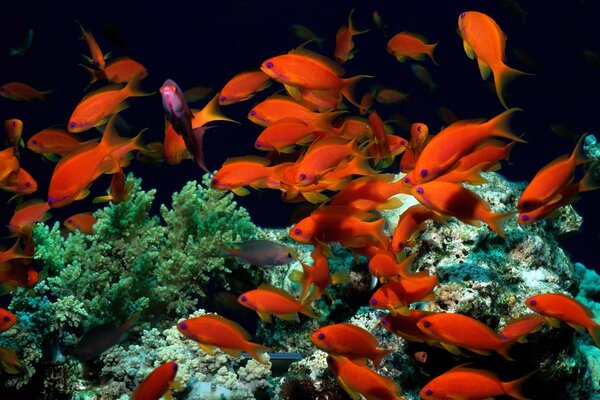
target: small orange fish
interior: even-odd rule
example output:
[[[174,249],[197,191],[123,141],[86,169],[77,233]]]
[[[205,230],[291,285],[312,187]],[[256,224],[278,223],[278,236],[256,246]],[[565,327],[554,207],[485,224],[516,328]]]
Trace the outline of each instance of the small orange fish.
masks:
[[[0,366],[6,373],[11,374],[18,374],[20,371],[21,365],[16,353],[16,350],[9,348],[0,347]]]
[[[23,168],[19,168],[15,177],[14,181],[13,181],[6,185],[0,184],[0,189],[10,192],[15,193],[11,200],[18,196],[24,196],[33,193],[38,189],[38,185],[35,179]]]
[[[93,127],[104,125],[108,120],[110,116],[117,113],[127,107],[125,100],[130,97],[136,97],[153,95],[149,93],[142,92],[139,86],[141,80],[145,74],[138,74],[135,78],[128,82],[125,87],[118,89],[109,86],[108,89],[102,88],[85,96],[79,103],[71,115],[68,125],[68,132],[73,133],[77,133],[85,131]]]
[[[88,235],[93,233],[93,225],[97,222],[96,218],[92,214],[92,212],[83,212],[71,216],[66,219],[63,224],[68,230],[72,232],[79,231],[83,233]]]
[[[437,42],[433,44],[426,43],[426,39],[414,33],[406,32],[402,32],[393,36],[387,43],[387,51],[395,57],[398,61],[403,62],[408,58],[423,61],[426,55],[430,57],[434,64],[438,65],[433,56],[434,50],[438,43]]]
[[[77,149],[85,142],[81,142],[72,135],[60,129],[49,128],[41,131],[33,135],[27,142],[27,148],[34,152],[42,155],[46,158],[55,161],[59,159],[55,156],[64,156]]]
[[[104,69],[98,70],[82,66],[90,74],[90,81],[87,86],[90,86],[98,80],[103,79],[113,83],[125,83],[130,81],[139,75],[141,79],[145,78],[148,73],[146,68],[138,62],[128,57],[121,57],[123,58],[116,59],[107,64]]]
[[[383,234],[384,217],[373,221],[374,215],[369,213],[358,211],[352,208],[344,206],[329,206],[325,207],[321,207],[315,211],[308,217],[300,221],[292,227],[289,234],[292,239],[300,243],[319,243],[339,242],[345,247],[363,247],[370,243],[379,245],[386,249],[388,242],[388,238]]]
[[[375,209],[380,210],[392,209],[400,207],[403,203],[396,196],[404,190],[404,184],[401,180],[394,181],[394,174],[377,174],[379,175],[367,176],[355,179],[337,194],[332,199],[331,206],[345,206],[352,207],[359,210],[368,211]]]
[[[356,364],[346,357],[331,355],[327,357],[328,367],[342,388],[354,399],[358,399],[362,396],[369,400],[404,400],[399,394],[402,389],[391,379],[376,373],[366,366]]]
[[[590,310],[578,301],[570,297],[560,293],[546,293],[532,296],[525,301],[525,305],[533,311],[548,318],[550,325],[557,326],[556,320],[564,322],[580,332],[587,330],[592,338],[597,347],[600,347],[600,325],[593,320],[594,316]]]
[[[408,101],[409,94],[402,92],[398,90],[384,87],[379,87],[376,92],[375,99],[378,102],[382,104],[391,104],[404,102]]]
[[[389,281],[379,288],[373,295],[370,300],[371,307],[378,309],[388,309],[394,316],[397,312],[403,315],[410,315],[407,306],[415,302],[424,301],[432,301],[435,299],[434,288],[439,284],[437,274],[430,276],[427,271],[422,271],[396,281]]]
[[[573,181],[576,167],[589,161],[584,157],[583,150],[583,144],[587,135],[582,135],[579,140],[572,154],[568,157],[564,155],[554,160],[540,170],[534,177],[526,188],[525,188],[518,201],[517,208],[522,212],[530,211],[542,206],[548,204],[558,201],[562,198],[561,192]]]
[[[320,179],[325,173],[332,170],[344,160],[352,156],[362,156],[358,147],[355,141],[350,141],[333,136],[326,136],[317,141],[312,143],[302,157],[297,163],[298,164],[295,183],[301,186],[309,185]]]
[[[392,236],[391,250],[396,253],[403,250],[404,248],[414,246],[415,242],[416,236],[426,228],[426,221],[432,219],[442,221],[442,218],[438,216],[430,209],[420,204],[417,204],[410,207],[400,214],[397,225]]]
[[[354,36],[368,32],[368,30],[358,31],[354,26],[352,20],[352,15],[355,9],[351,9],[348,19],[348,27],[344,26],[339,29],[336,34],[335,58],[338,63],[344,63],[354,57],[354,43],[353,38]]]
[[[211,180],[211,187],[220,190],[231,190],[236,194],[242,196],[247,195],[250,191],[244,187],[246,186],[257,188],[279,188],[279,182],[276,178],[280,169],[287,168],[287,165],[278,165],[270,167],[270,161],[264,158],[255,156],[247,156],[243,157],[236,157],[227,159],[219,170],[215,174]]]
[[[424,342],[432,346],[437,345],[437,342],[432,339],[417,327],[417,322],[424,317],[435,314],[436,313],[413,309],[406,315],[388,313],[381,318],[381,324],[384,328],[392,333],[412,342]]]
[[[506,340],[516,340],[521,343],[527,342],[526,336],[539,330],[540,330],[545,321],[545,317],[535,314],[528,314],[521,317],[509,321],[504,329],[500,333],[500,338]]]
[[[0,307],[0,332],[4,332],[11,328],[15,323],[16,323],[17,319],[15,315],[9,311],[5,309]]]
[[[7,119],[4,124],[5,130],[7,134],[7,144],[14,147],[16,152],[16,156],[19,157],[18,148],[19,146],[22,147],[24,146],[24,142],[22,138],[23,126],[23,122],[19,119]]]
[[[508,382],[502,382],[498,376],[491,371],[478,369],[466,368],[461,366],[457,366],[432,380],[425,385],[420,392],[421,398],[427,400],[450,399],[472,400],[493,398],[504,395],[523,400],[528,398],[521,392],[521,385],[531,374],[516,380]]]
[[[8,228],[14,235],[21,236],[25,235],[29,227],[34,223],[44,221],[50,218],[50,214],[48,212],[50,208],[49,204],[38,199],[35,199],[18,205],[8,225]]]
[[[250,335],[243,327],[235,322],[217,315],[209,314],[187,319],[178,323],[177,328],[182,334],[197,342],[204,351],[212,355],[217,347],[227,354],[233,357],[240,357],[242,351],[247,352],[255,360],[263,364],[270,363],[264,354],[271,349],[269,348],[249,341]]]
[[[271,313],[281,319],[294,321],[298,320],[298,312],[312,318],[318,318],[310,308],[309,304],[303,304],[299,302],[288,293],[274,286],[263,284],[256,289],[244,293],[238,297],[238,302],[244,306],[257,312],[262,321],[269,322],[271,319]]]
[[[507,83],[516,76],[526,74],[524,72],[508,67],[505,63],[505,49],[506,35],[492,18],[485,14],[473,11],[460,13],[458,20],[459,31],[462,38],[465,52],[470,59],[477,58],[478,64],[482,78],[485,80],[492,72],[498,97],[503,106],[507,108],[503,95],[504,89]]]
[[[354,98],[354,88],[360,80],[370,76],[360,75],[345,79],[339,77],[346,73],[341,66],[333,61],[323,56],[301,47],[287,54],[278,56],[265,60],[261,66],[261,70],[271,78],[285,85],[295,86],[313,90],[334,90],[340,93],[354,105],[359,105]]]
[[[378,340],[366,330],[355,325],[347,323],[340,323],[323,327],[313,332],[310,336],[312,343],[318,348],[330,354],[347,357],[353,361],[360,361],[368,358],[372,361],[375,368],[379,368],[383,357],[394,351],[380,348]]]
[[[0,251],[0,266],[5,263],[13,259],[27,258],[31,257],[23,251],[20,246],[20,239],[17,239],[14,244],[10,249],[6,250]]]
[[[157,367],[141,382],[140,382],[131,395],[131,400],[158,400],[164,396],[166,398],[173,398],[169,390],[172,386],[178,369],[178,364],[174,362],[167,362]]]
[[[78,20],[74,21],[79,25],[82,35],[81,39],[85,40],[88,46],[90,52],[91,58],[84,56],[88,62],[101,70],[105,70],[105,60],[108,56],[103,54],[92,33],[85,30]]]
[[[361,98],[358,108],[361,115],[366,115],[371,112],[371,111],[373,107],[373,101],[375,96],[373,92],[374,91],[366,91]]]
[[[396,281],[402,278],[410,278],[412,274],[412,269],[411,271],[412,264],[417,255],[416,253],[407,256],[402,262],[398,263],[393,253],[387,252],[380,252],[370,259],[368,266],[369,270],[369,273],[379,279],[382,283],[389,280]]]
[[[113,204],[118,204],[129,200],[131,196],[131,192],[133,188],[133,182],[126,182],[124,173],[121,167],[119,170],[112,175],[111,182],[108,195],[104,196],[100,196],[93,199],[93,203],[109,201]]]
[[[451,353],[456,355],[460,354],[459,346],[479,354],[486,355],[490,354],[490,351],[495,351],[507,359],[511,360],[509,353],[510,348],[514,343],[515,339],[503,339],[493,330],[486,325],[473,318],[464,315],[452,313],[438,313],[438,314],[426,316],[417,322],[417,327],[433,339],[439,341],[442,346]]]
[[[33,289],[40,279],[40,274],[33,268],[18,262],[12,262],[8,268],[0,268],[0,296],[10,293],[20,287],[27,289]]]
[[[0,151],[0,184],[13,184],[15,183],[19,168],[19,162],[15,155],[15,147],[9,147],[5,149]]]
[[[257,124],[265,127],[279,120],[290,117],[299,119],[305,122],[310,122],[322,116],[322,114],[314,111],[309,107],[298,102],[290,97],[275,95],[268,98],[255,106],[248,114],[248,119]]]
[[[227,105],[250,99],[257,92],[264,90],[272,84],[268,76],[261,71],[250,71],[240,73],[229,80],[222,89],[218,98],[219,105]]]
[[[172,124],[165,119],[165,135],[163,143],[163,154],[168,164],[172,165],[176,165],[180,163],[185,159],[191,159],[192,157],[187,148],[183,137],[176,132]]]
[[[448,182],[436,181],[431,181],[427,183],[413,187],[411,194],[423,205],[429,208],[433,211],[446,216],[452,216],[465,223],[475,226],[480,226],[480,221],[484,222],[501,237],[505,236],[504,228],[509,219],[515,212],[503,213],[496,213],[491,211],[487,203],[480,197],[471,191],[458,184]]]
[[[39,91],[31,86],[27,84],[20,82],[11,82],[0,86],[0,96],[11,100],[18,101],[45,100],[46,96],[53,91]]]

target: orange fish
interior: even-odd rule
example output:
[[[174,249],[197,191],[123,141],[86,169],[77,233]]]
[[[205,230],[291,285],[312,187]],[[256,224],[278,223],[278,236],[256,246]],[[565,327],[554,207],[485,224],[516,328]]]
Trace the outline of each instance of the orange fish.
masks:
[[[313,260],[313,265],[309,267],[301,261],[302,271],[296,270],[291,271],[289,275],[289,280],[301,284],[302,290],[299,299],[304,302],[310,302],[321,299],[322,295],[325,294],[331,299],[333,299],[327,290],[327,286],[349,282],[349,274],[347,270],[340,270],[332,276],[327,258],[325,255],[325,250],[324,246],[315,246],[314,250],[310,253]],[[310,291],[312,286],[312,293]]]
[[[9,311],[5,309],[0,307],[0,332],[4,332],[11,328],[15,323],[16,323],[17,319],[15,315]]]
[[[65,206],[76,200],[84,199],[89,193],[89,187],[102,173],[113,173],[120,168],[118,160],[110,156],[113,151],[129,143],[139,140],[139,136],[130,139],[119,137],[114,126],[115,118],[113,117],[106,126],[100,143],[87,143],[83,145],[76,151],[63,158],[56,166],[51,178],[48,193],[48,203],[54,208]]]
[[[398,263],[396,262],[396,258],[393,253],[387,252],[380,252],[371,258],[368,265],[369,273],[380,280],[381,283],[389,280],[396,281],[402,278],[410,278],[412,274],[411,266],[417,255],[416,253],[407,256],[402,262]]]
[[[219,105],[227,105],[250,99],[257,92],[264,90],[272,84],[268,76],[261,71],[247,71],[239,74],[230,79],[225,85],[221,91],[218,99]]]
[[[19,168],[19,162],[15,155],[15,147],[9,147],[6,149],[0,151],[0,184],[13,184],[15,183]]]
[[[487,203],[481,198],[471,191],[457,184],[448,182],[436,181],[431,181],[427,183],[413,187],[411,193],[419,202],[433,211],[446,216],[452,216],[465,223],[475,226],[480,226],[480,221],[484,222],[501,237],[505,237],[504,229],[507,221],[515,212],[503,213],[496,213],[491,211]]]
[[[345,247],[363,247],[370,243],[379,245],[386,249],[388,243],[388,239],[383,232],[384,218],[373,220],[374,216],[372,214],[355,210],[349,207],[341,206],[329,206],[319,208],[308,217],[300,221],[292,227],[289,234],[292,239],[300,243],[319,243],[339,242]]]
[[[583,144],[587,135],[582,135],[579,140],[572,154],[568,157],[564,155],[556,159],[545,166],[536,174],[529,184],[524,190],[519,199],[517,206],[520,212],[524,212],[533,210],[544,205],[559,201],[562,197],[561,193],[574,179],[575,168],[579,165],[590,161],[584,158],[583,149]]]
[[[323,327],[313,332],[310,336],[312,343],[321,350],[334,355],[347,357],[353,361],[360,361],[368,358],[372,361],[375,368],[379,368],[383,357],[394,351],[380,348],[379,343],[375,337],[366,330],[355,325],[347,323],[341,323]]]
[[[117,204],[130,200],[131,192],[133,188],[133,182],[126,182],[124,173],[121,167],[116,173],[112,174],[111,182],[108,195],[104,196],[100,196],[93,199],[93,203],[109,201],[113,204]]]
[[[371,307],[379,309],[388,309],[394,316],[397,312],[403,315],[408,315],[410,311],[406,307],[414,302],[425,301],[432,301],[435,299],[434,288],[439,284],[437,274],[430,276],[427,271],[422,271],[411,275],[398,281],[391,281],[386,283],[377,290],[370,299],[370,303]]]
[[[505,49],[506,35],[492,18],[483,13],[472,11],[460,13],[458,21],[459,31],[463,41],[464,50],[470,59],[478,58],[477,60],[481,75],[484,80],[492,73],[498,97],[503,106],[507,108],[503,95],[506,84],[514,77],[526,73],[509,67],[505,64]]]
[[[18,374],[20,371],[21,365],[16,353],[16,350],[9,348],[0,347],[0,366],[6,373],[11,374]]]
[[[398,395],[402,389],[391,379],[376,373],[366,366],[356,364],[346,357],[331,355],[327,357],[328,367],[342,388],[354,399],[359,399],[361,395],[368,400],[402,400],[403,398]]]
[[[322,116],[322,114],[314,111],[309,107],[298,102],[292,98],[278,95],[275,95],[268,98],[254,107],[248,114],[248,119],[257,124],[265,127],[279,120],[290,117],[297,118],[305,122],[310,122]]]
[[[506,340],[516,340],[521,343],[527,342],[526,336],[539,330],[545,321],[545,317],[535,314],[528,314],[521,317],[509,321],[504,329],[500,333],[500,338]]]
[[[15,193],[11,200],[18,196],[24,196],[32,193],[36,191],[38,187],[36,180],[23,168],[19,168],[15,177],[13,181],[6,185],[0,184],[0,189],[10,192]]]
[[[349,141],[333,136],[326,136],[311,144],[303,156],[297,163],[298,164],[295,181],[296,184],[303,186],[313,183],[321,178],[325,173],[334,169],[342,161],[352,156],[362,156],[355,141]]]
[[[312,90],[332,90],[340,93],[354,105],[358,105],[354,98],[354,88],[361,79],[367,77],[366,75],[361,75],[345,79],[339,77],[346,73],[341,66],[333,61],[323,56],[301,47],[287,54],[278,56],[268,59],[262,63],[261,70],[271,78],[285,85],[290,85]]]
[[[174,385],[173,381],[174,381],[178,368],[178,364],[174,362],[167,362],[157,367],[141,382],[140,382],[131,395],[131,400],[158,400],[164,396],[166,398],[172,398],[172,396],[169,389]]]
[[[236,157],[227,159],[219,170],[215,174],[211,180],[211,187],[220,190],[231,190],[236,194],[242,196],[247,195],[250,191],[244,187],[249,186],[256,188],[277,188],[280,182],[275,178],[278,174],[277,170],[288,167],[285,165],[280,165],[269,167],[270,161],[264,158],[255,156],[246,156],[244,157]]]
[[[398,197],[392,197],[404,191],[404,185],[402,181],[394,181],[394,174],[377,174],[379,175],[367,176],[355,179],[337,194],[334,197],[331,203],[332,206],[348,206],[360,210],[367,211],[375,209],[380,210],[399,208],[402,204]]]
[[[105,70],[105,60],[108,56],[103,54],[92,33],[85,30],[78,20],[74,21],[79,25],[82,35],[81,39],[85,40],[88,46],[90,52],[91,58],[84,56],[88,62],[101,70]]]
[[[431,380],[425,385],[420,392],[421,398],[427,400],[450,399],[472,400],[493,398],[504,395],[523,400],[528,398],[521,392],[521,385],[531,374],[516,380],[508,382],[502,382],[498,376],[491,371],[478,369],[466,368],[462,366],[458,366]]]
[[[293,296],[279,288],[270,285],[264,284],[257,289],[246,292],[239,296],[238,302],[244,306],[257,312],[262,321],[270,322],[272,313],[281,319],[294,321],[298,320],[298,312],[312,318],[318,318],[308,304],[303,304],[297,301]]]
[[[403,250],[404,248],[414,246],[415,242],[416,236],[426,228],[426,220],[435,219],[442,223],[443,219],[435,214],[431,209],[419,204],[417,204],[410,207],[400,214],[397,225],[392,236],[391,250],[396,253]]]
[[[41,131],[33,135],[27,142],[27,148],[34,152],[42,155],[46,158],[55,161],[59,159],[55,156],[63,156],[77,149],[85,142],[81,142],[72,135],[60,129],[49,128]]]
[[[192,158],[191,154],[188,151],[183,137],[178,134],[171,123],[165,120],[165,135],[163,143],[163,154],[168,164],[172,165],[176,165],[182,162],[183,160]]]
[[[381,318],[381,324],[384,328],[392,333],[412,342],[424,342],[430,345],[437,345],[437,342],[432,339],[417,327],[417,322],[421,319],[427,316],[436,314],[436,313],[419,310],[410,310],[407,315],[388,313]]]
[[[340,105],[343,99],[340,93],[334,90],[321,90],[317,89],[313,90],[294,86],[286,85],[285,88],[287,93],[292,97],[313,110],[317,110],[319,112],[325,112],[337,108],[341,108]]]
[[[77,133],[85,131],[93,127],[104,125],[108,120],[110,116],[119,112],[127,107],[125,100],[130,97],[136,97],[153,95],[149,93],[142,92],[139,86],[141,80],[145,74],[138,74],[135,78],[128,82],[126,86],[116,90],[112,85],[107,88],[102,88],[85,96],[79,103],[71,115],[68,125],[68,132],[73,133]]]
[[[435,64],[438,65],[433,56],[433,52],[438,43],[437,42],[433,44],[426,43],[426,39],[414,33],[406,32],[402,32],[393,36],[387,43],[387,51],[395,57],[398,61],[403,62],[408,58],[422,61],[428,55]]]
[[[7,144],[14,147],[16,152],[16,156],[19,157],[18,148],[19,146],[23,147],[24,143],[22,138],[23,126],[23,122],[19,119],[7,119],[4,124],[7,135]]]
[[[1,265],[13,259],[27,258],[31,256],[29,256],[21,249],[20,244],[20,239],[17,239],[14,244],[10,249],[6,250],[0,251],[0,269],[2,268]]]
[[[366,91],[361,98],[358,108],[361,115],[367,115],[372,109],[373,105],[374,95],[373,91]]]
[[[384,87],[379,87],[376,92],[375,99],[378,102],[382,104],[392,104],[397,103],[404,102],[408,101],[408,93],[405,93],[398,90]]]
[[[459,346],[479,354],[486,355],[490,354],[490,351],[495,351],[508,360],[512,360],[509,355],[509,351],[515,340],[505,339],[501,339],[497,333],[486,325],[473,318],[464,315],[452,313],[438,313],[438,314],[426,316],[417,322],[417,327],[433,339],[439,341],[442,346],[450,352],[456,355],[460,354]]]
[[[339,29],[336,34],[336,44],[334,53],[336,61],[341,64],[353,58],[354,43],[353,38],[354,36],[368,32],[368,30],[358,31],[354,26],[352,20],[352,15],[355,9],[351,9],[348,19],[348,27],[344,26]]]
[[[531,297],[525,301],[525,305],[533,311],[546,317],[552,326],[557,326],[556,320],[564,322],[580,332],[587,330],[592,338],[597,347],[600,347],[600,325],[593,320],[594,316],[590,310],[578,301],[568,296],[558,293],[547,293],[545,294],[538,294]]]
[[[48,211],[50,207],[48,203],[38,199],[35,199],[18,205],[8,225],[9,230],[14,234],[21,236],[25,235],[33,223],[44,221],[50,218]]]
[[[40,275],[34,268],[26,266],[17,262],[12,262],[9,267],[0,269],[0,296],[10,293],[19,287],[27,289],[32,289],[37,284],[40,279]]]
[[[29,101],[38,99],[39,100],[45,100],[45,97],[52,91],[39,91],[31,86],[27,84],[20,82],[11,82],[0,86],[0,96],[9,99],[16,101]]]
[[[93,233],[93,226],[97,221],[91,212],[83,212],[71,216],[66,219],[63,224],[68,230],[72,232],[79,231],[83,233],[88,235]]]
[[[372,136],[372,132],[367,119],[360,117],[352,116],[354,117],[348,117],[344,119],[339,128],[339,130],[336,134],[341,137],[345,138],[349,140],[356,139],[360,139]]]
[[[242,351],[247,352],[255,360],[263,364],[270,363],[264,354],[271,349],[269,348],[249,341],[250,335],[243,327],[235,322],[217,315],[210,315],[209,314],[187,319],[178,323],[177,328],[182,334],[197,342],[204,351],[212,355],[217,347],[227,354],[233,357],[240,357]]]
[[[113,83],[125,83],[130,81],[139,75],[141,80],[147,76],[147,69],[140,63],[128,57],[123,57],[112,61],[102,70],[97,70],[83,66],[90,76],[90,81],[87,86],[90,86],[98,80],[103,79]]]
[[[487,122],[475,121],[459,121],[445,128],[431,139],[423,149],[416,162],[411,179],[412,183],[424,182],[434,179],[452,167],[462,157],[474,150],[492,137],[502,137],[519,142],[525,141],[511,133],[507,125],[509,120],[513,113],[521,110],[514,108],[502,113]]]

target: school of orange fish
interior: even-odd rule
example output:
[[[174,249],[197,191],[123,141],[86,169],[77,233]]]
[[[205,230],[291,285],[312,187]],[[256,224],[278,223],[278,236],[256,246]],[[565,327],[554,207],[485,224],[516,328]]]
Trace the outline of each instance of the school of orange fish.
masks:
[[[405,254],[431,219],[443,224],[452,217],[473,226],[484,224],[503,237],[505,223],[517,213],[518,224],[530,224],[553,215],[558,208],[574,202],[581,193],[599,188],[589,173],[576,181],[576,168],[588,161],[582,153],[583,135],[573,152],[552,161],[536,174],[521,195],[515,212],[496,214],[483,199],[462,185],[486,182],[481,172],[497,171],[515,144],[526,141],[509,130],[510,117],[520,109],[507,107],[503,95],[508,81],[524,73],[505,65],[505,34],[491,17],[474,11],[459,14],[458,26],[468,58],[476,59],[483,80],[492,75],[499,101],[507,110],[489,120],[454,121],[433,136],[425,123],[412,123],[409,138],[397,134],[372,110],[374,101],[387,104],[406,101],[406,94],[383,86],[367,92],[358,102],[353,91],[359,82],[374,78],[364,74],[347,78],[341,65],[354,57],[354,36],[368,32],[355,29],[352,19],[336,33],[335,61],[301,46],[285,54],[266,59],[258,69],[236,75],[200,111],[192,111],[186,102],[189,96],[206,96],[199,88],[185,93],[170,79],[160,89],[166,120],[164,142],[142,143],[142,132],[132,138],[118,136],[115,116],[128,105],[126,98],[151,95],[140,90],[140,81],[148,75],[144,65],[128,57],[108,61],[91,33],[79,25],[89,48],[90,85],[102,79],[111,83],[86,95],[74,109],[65,129],[48,128],[28,138],[27,148],[56,163],[45,199],[20,203],[8,225],[16,240],[8,250],[0,251],[0,296],[19,288],[32,288],[44,276],[29,264],[35,250],[31,235],[33,223],[49,219],[48,211],[87,197],[91,184],[104,173],[113,175],[108,194],[93,201],[119,203],[129,198],[123,172],[138,151],[138,158],[175,164],[190,158],[206,172],[202,143],[210,121],[232,121],[221,113],[218,107],[244,101],[276,82],[283,85],[286,95],[272,95],[251,108],[247,119],[265,128],[255,140],[255,148],[270,153],[267,157],[248,156],[228,159],[212,178],[211,187],[246,196],[250,188],[279,190],[285,202],[307,201],[319,205],[310,215],[293,225],[288,235],[298,243],[313,245],[312,262],[289,276],[302,287],[298,297],[267,284],[239,295],[238,302],[251,309],[266,323],[274,315],[284,320],[298,320],[298,313],[317,319],[311,305],[327,294],[327,286],[348,282],[348,272],[330,273],[328,258],[332,257],[328,244],[334,242],[369,260],[368,269],[381,283],[370,299],[370,307],[389,311],[380,321],[386,330],[405,339],[443,348],[455,354],[489,354],[494,351],[511,361],[510,348],[546,323],[557,327],[559,320],[588,333],[600,348],[600,327],[589,310],[572,298],[559,293],[541,293],[528,298],[525,305],[534,312],[511,322],[499,333],[469,316],[452,313],[432,313],[410,308],[412,303],[434,300],[438,277],[425,270],[414,272],[411,265],[419,254]],[[328,366],[342,388],[353,398],[400,399],[400,388],[394,381],[376,372],[383,358],[389,354],[368,331],[348,323],[323,326],[309,337],[316,347],[328,353]],[[506,383],[491,371],[458,366],[428,382],[419,393],[423,399],[476,399],[504,395],[525,399],[520,387],[528,376]],[[181,321],[176,328],[211,354],[218,348],[236,358],[243,351],[261,363],[268,363],[267,347],[251,342],[249,333],[235,322],[214,314]],[[5,122],[8,147],[0,152],[0,188],[21,197],[38,191],[36,180],[18,163],[24,122],[13,118]],[[266,241],[251,241],[227,252],[255,264],[274,265],[288,263],[297,257],[284,246]],[[387,51],[399,61],[434,59],[434,45],[415,33],[401,32],[388,39]],[[157,399],[168,392],[177,372],[176,360],[157,367],[133,392],[132,399]],[[398,193],[413,195],[419,203],[402,212],[391,238],[383,230],[384,219],[377,211],[399,207]],[[49,95],[18,81],[0,86],[0,96],[17,101],[32,101]],[[95,219],[89,212],[68,217],[65,228],[92,234]],[[1,348],[0,361],[5,372],[18,373],[19,360],[14,349]],[[0,307],[0,333],[9,330],[17,321],[15,315]],[[79,141],[77,133],[104,125],[101,140]],[[403,177],[380,172],[398,161]],[[418,79],[427,80],[427,70],[417,63],[412,67]],[[382,28],[381,15],[373,13],[374,24]],[[354,106],[365,117],[350,114]]]

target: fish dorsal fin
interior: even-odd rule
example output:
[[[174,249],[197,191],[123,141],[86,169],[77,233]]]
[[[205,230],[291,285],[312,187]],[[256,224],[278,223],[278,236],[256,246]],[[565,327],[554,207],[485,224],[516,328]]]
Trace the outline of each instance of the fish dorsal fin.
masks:
[[[424,43],[425,44],[427,44],[427,39],[423,36],[419,34],[412,32],[404,31],[400,33],[402,34],[414,38]]]
[[[302,45],[289,52],[290,54],[301,55],[307,57],[323,64],[338,76],[344,75],[345,71],[343,67],[334,61],[324,56],[307,49]]]
[[[271,292],[296,302],[296,299],[289,293],[285,291],[284,290],[269,284],[263,284],[258,287],[258,290],[263,290]]]
[[[204,315],[203,318],[208,319],[222,323],[226,324],[233,329],[238,333],[246,340],[250,340],[251,336],[243,327],[236,322],[228,319],[216,314]]]
[[[250,156],[235,157],[231,157],[225,160],[226,161],[222,164],[225,165],[235,162],[241,162],[241,161],[245,162],[256,163],[262,165],[267,166],[270,164],[270,160],[267,159],[263,157],[248,155]]]
[[[33,200],[26,201],[19,204],[15,207],[15,212],[18,211],[22,210],[24,208],[38,204],[47,203],[45,200],[41,199],[31,199]],[[48,205],[48,209],[50,208]]]
[[[106,92],[111,91],[116,91],[120,90],[125,86],[122,84],[109,84],[89,93],[88,93],[82,98],[81,102],[85,101],[86,100],[95,95]]]

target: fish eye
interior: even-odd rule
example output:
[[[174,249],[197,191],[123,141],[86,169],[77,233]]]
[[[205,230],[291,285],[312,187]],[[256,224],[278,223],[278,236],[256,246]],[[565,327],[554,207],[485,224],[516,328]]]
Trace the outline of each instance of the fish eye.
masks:
[[[9,316],[5,316],[4,315],[3,320],[6,322],[10,321],[10,317]]]
[[[50,197],[47,198],[47,203],[50,205],[54,204],[55,201],[54,198]]]
[[[227,99],[227,97],[225,96],[220,96],[219,99],[220,102],[226,101]]]
[[[69,123],[69,127],[73,128],[77,126],[78,125],[74,122],[70,122],[72,123]]]
[[[521,216],[521,220],[523,221],[527,221],[531,218],[526,214],[525,214]]]
[[[433,394],[433,390],[431,389],[427,389],[425,392],[425,393],[427,396],[431,396]]]
[[[301,180],[305,180],[306,178],[306,174],[302,173],[299,175],[299,179]]]
[[[31,182],[27,181],[26,183],[25,181],[25,187],[29,187],[28,188],[31,186]]]
[[[242,302],[246,302],[247,300],[247,296],[243,295],[240,297],[240,299]]]
[[[251,116],[255,116],[256,115],[256,111],[252,110],[249,112],[250,117]]]
[[[303,232],[302,231],[300,228],[296,228],[295,230],[294,228],[294,234],[299,235]]]
[[[94,61],[94,65],[99,66],[100,66],[100,62],[98,61]]]
[[[327,359],[326,358],[328,364],[332,364],[333,362],[333,358],[330,356],[328,356]]]
[[[499,336],[501,340],[505,340],[508,339],[507,336],[503,335],[505,334],[500,334]]]
[[[323,340],[325,338],[325,334],[323,333],[319,333],[317,336],[317,337],[319,340]]]
[[[407,142],[406,141],[406,140],[402,140],[401,139],[400,144],[404,146],[404,144],[405,146]]]
[[[184,322],[183,322],[179,324],[179,328],[184,330],[187,329],[187,324]]]
[[[428,321],[423,321],[423,325],[426,329],[427,328],[431,327],[431,323]]]
[[[37,139],[36,141],[35,139],[31,141],[31,143],[37,145]]]
[[[423,194],[424,192],[423,188],[421,187],[417,187],[416,192],[419,194]]]
[[[465,11],[464,13],[463,11],[460,15],[460,18],[464,18],[466,15]]]
[[[292,254],[288,252],[287,255],[288,258],[293,258]]]
[[[386,316],[382,318],[381,321],[384,325],[390,324],[389,323],[389,318]]]
[[[537,305],[537,301],[535,299],[531,299],[533,300],[530,300],[530,304],[531,306],[535,306]]]
[[[13,127],[16,127],[17,126],[17,122],[15,121],[13,121],[12,124]]]
[[[378,303],[379,302],[375,299],[371,299],[370,303],[373,305],[377,305]]]
[[[265,63],[265,67],[270,69],[271,68],[273,67],[273,62],[269,61]]]
[[[420,174],[423,178],[424,177],[427,175],[428,171],[426,169],[422,169],[420,172]]]
[[[260,147],[262,146],[262,142],[258,141],[255,142],[255,147]]]
[[[408,177],[405,177],[404,180],[405,183],[410,183],[411,181],[412,180]]]
[[[176,363],[174,363],[172,368],[174,372],[177,372],[178,368],[178,364]]]
[[[422,127],[421,126],[417,126],[417,131],[420,132],[422,131]]]

